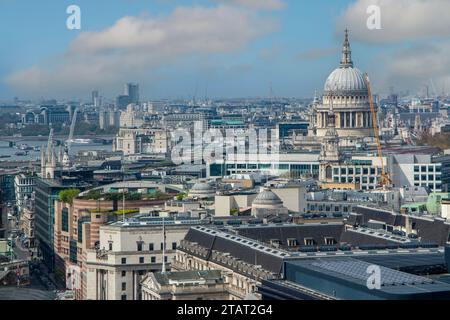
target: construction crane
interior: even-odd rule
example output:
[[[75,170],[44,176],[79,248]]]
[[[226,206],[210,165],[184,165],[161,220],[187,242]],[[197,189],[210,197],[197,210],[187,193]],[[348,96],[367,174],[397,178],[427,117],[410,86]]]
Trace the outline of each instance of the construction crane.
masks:
[[[382,172],[379,184],[381,187],[385,188],[390,186],[391,180],[389,176],[386,172],[383,157],[381,144],[379,136],[379,131],[377,121],[377,117],[374,105],[373,97],[371,87],[370,81],[367,72],[365,75],[365,80],[367,87],[368,91],[368,95],[370,106],[372,117],[372,124],[374,132],[374,135],[377,146],[378,155],[381,165]]]

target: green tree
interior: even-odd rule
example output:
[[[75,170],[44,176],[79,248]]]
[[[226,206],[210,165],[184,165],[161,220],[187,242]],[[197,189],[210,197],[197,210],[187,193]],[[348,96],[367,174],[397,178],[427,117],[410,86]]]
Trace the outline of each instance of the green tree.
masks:
[[[181,193],[176,196],[176,197],[178,201],[181,201],[187,197],[187,194],[185,193]]]
[[[102,197],[102,193],[98,190],[90,190],[86,195],[84,198],[90,200],[97,200],[101,198]]]
[[[60,192],[59,196],[61,201],[64,203],[68,204],[73,205],[73,200],[79,195],[80,191],[79,189],[68,189]]]

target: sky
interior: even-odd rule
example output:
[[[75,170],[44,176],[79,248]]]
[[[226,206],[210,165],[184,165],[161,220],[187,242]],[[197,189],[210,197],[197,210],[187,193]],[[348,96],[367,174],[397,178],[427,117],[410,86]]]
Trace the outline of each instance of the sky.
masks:
[[[428,86],[437,93],[450,90],[450,20],[447,16],[450,11],[450,0],[172,0],[42,0],[38,1],[16,0],[0,0],[0,99],[5,100],[17,97],[24,99],[56,98],[61,99],[87,99],[92,90],[98,90],[105,98],[112,98],[122,93],[125,82],[139,82],[143,99],[185,98],[277,97],[312,97],[316,89],[320,94],[327,76],[339,65],[344,29],[349,29],[355,67],[370,74],[374,93],[387,94],[392,90],[417,92]],[[81,30],[69,30],[65,24],[70,15],[66,12],[68,5],[77,5],[81,11]],[[366,26],[370,15],[367,10],[373,4],[380,8],[380,29],[371,30]]]

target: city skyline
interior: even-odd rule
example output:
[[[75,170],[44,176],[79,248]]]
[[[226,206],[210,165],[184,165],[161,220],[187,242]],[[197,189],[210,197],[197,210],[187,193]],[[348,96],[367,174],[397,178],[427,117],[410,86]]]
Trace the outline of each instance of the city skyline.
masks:
[[[388,93],[391,86],[396,90],[423,90],[425,85],[432,85],[437,94],[448,90],[450,60],[446,53],[450,45],[447,21],[438,18],[450,5],[443,0],[417,1],[385,1],[350,0],[335,2],[322,0],[311,3],[283,0],[254,1],[250,0],[148,1],[89,2],[81,0],[74,3],[81,8],[81,30],[68,30],[66,26],[68,1],[42,1],[38,4],[19,1],[0,4],[3,14],[0,25],[6,31],[0,50],[4,53],[0,63],[0,99],[7,100],[16,96],[27,99],[49,98],[86,99],[92,90],[99,90],[104,97],[113,98],[120,93],[124,82],[139,82],[143,99],[209,97],[227,98],[238,97],[312,97],[315,90],[322,91],[323,82],[339,60],[344,28],[349,28],[355,66],[370,75],[377,93]],[[366,9],[372,3],[381,7],[381,30],[369,30],[366,25],[367,16]]]

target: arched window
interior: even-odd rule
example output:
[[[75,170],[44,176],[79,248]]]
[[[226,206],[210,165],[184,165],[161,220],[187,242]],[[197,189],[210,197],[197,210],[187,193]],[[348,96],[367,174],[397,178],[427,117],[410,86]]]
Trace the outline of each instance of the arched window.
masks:
[[[326,169],[326,177],[327,179],[331,179],[332,177],[332,168],[331,166],[327,166]]]

